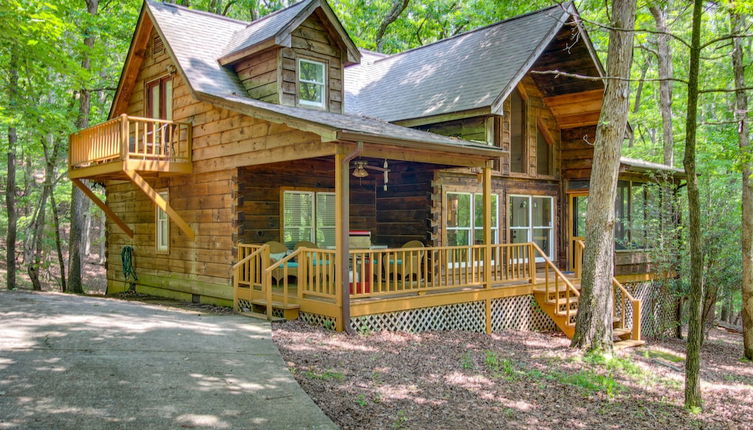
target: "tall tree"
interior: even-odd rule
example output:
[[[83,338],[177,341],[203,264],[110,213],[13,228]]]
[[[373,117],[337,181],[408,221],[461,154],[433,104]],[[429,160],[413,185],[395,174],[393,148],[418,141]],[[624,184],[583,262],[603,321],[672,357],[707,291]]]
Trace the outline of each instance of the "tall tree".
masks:
[[[76,187],[72,185],[71,206],[71,222],[69,246],[68,290],[73,293],[83,293],[82,275],[83,263],[81,252],[84,242],[86,215],[89,209],[89,202],[85,195]],[[88,127],[91,104],[91,90],[85,86],[79,90],[79,111],[76,126],[80,129]],[[86,30],[84,41],[85,48],[82,56],[81,67],[88,72],[91,68],[90,52],[94,45],[95,40],[92,30],[89,26],[85,26]],[[87,14],[96,15],[98,10],[99,0],[86,0]]]
[[[381,52],[383,48],[383,40],[387,27],[395,21],[406,8],[408,6],[409,0],[393,0],[392,6],[388,14],[383,19],[378,28],[375,39],[375,43],[378,51]]]
[[[8,225],[6,239],[6,263],[7,271],[6,284],[8,289],[15,289],[16,285],[16,247],[17,225],[18,214],[16,208],[16,160],[17,128],[14,122],[8,126],[7,138],[8,136],[6,191],[6,204],[8,221]],[[12,112],[18,109],[18,82],[19,78],[18,71],[17,48],[12,47],[10,51],[8,91],[8,98],[9,106]]]
[[[690,51],[688,70],[688,89],[686,115],[685,152],[683,162],[687,179],[688,211],[688,239],[690,247],[690,287],[688,297],[688,334],[685,373],[685,407],[691,409],[702,408],[702,398],[700,384],[700,352],[703,337],[702,312],[704,290],[703,281],[703,261],[699,188],[696,167],[696,151],[701,41],[701,26],[703,7],[703,0],[694,0],[692,17]]]
[[[607,72],[609,79],[606,83],[603,105],[597,128],[590,185],[589,203],[586,219],[586,244],[581,289],[581,294],[572,346],[588,350],[611,350],[613,342],[612,309],[612,289],[616,192],[622,142],[626,133],[629,108],[629,80],[632,57],[633,41],[636,0],[613,0],[612,4],[607,63]]]
[[[667,12],[670,6],[668,2],[665,6],[659,6],[655,5],[650,7],[650,11],[654,17],[657,31],[663,32],[657,35],[657,47],[656,51],[659,69],[659,80],[660,94],[659,105],[662,119],[663,141],[663,158],[664,164],[671,166],[674,164],[674,153],[673,149],[674,143],[673,137],[672,108],[672,80],[673,76],[672,55],[670,40],[671,35],[668,33],[667,18]]]
[[[735,119],[738,125],[738,139],[742,162],[742,280],[741,284],[742,296],[743,346],[743,354],[746,359],[753,360],[753,182],[750,177],[753,173],[753,161],[748,133],[749,129],[747,120],[748,106],[744,68],[744,54],[743,39],[736,36],[733,40],[732,60],[735,86]],[[733,34],[744,34],[745,18],[732,9],[730,18]]]

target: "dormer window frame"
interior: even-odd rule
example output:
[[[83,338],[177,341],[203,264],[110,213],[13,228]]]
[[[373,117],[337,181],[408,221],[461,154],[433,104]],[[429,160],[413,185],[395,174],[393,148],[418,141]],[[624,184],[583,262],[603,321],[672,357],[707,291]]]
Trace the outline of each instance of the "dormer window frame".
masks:
[[[304,57],[298,57],[296,60],[296,100],[298,105],[303,107],[327,110],[328,89],[327,80],[328,82],[327,72],[328,66],[328,62],[323,60]],[[323,80],[321,82],[310,80],[305,80],[301,78],[301,64],[303,63],[314,64],[322,67]],[[314,85],[318,85],[322,87],[321,96],[321,101],[319,102],[302,99],[300,91],[301,84]]]

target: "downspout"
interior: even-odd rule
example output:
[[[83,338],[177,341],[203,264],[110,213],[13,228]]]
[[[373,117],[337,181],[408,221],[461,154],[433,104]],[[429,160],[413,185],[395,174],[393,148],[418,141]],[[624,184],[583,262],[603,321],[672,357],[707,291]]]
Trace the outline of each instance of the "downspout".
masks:
[[[353,334],[353,330],[350,323],[350,300],[349,265],[350,261],[349,252],[349,196],[350,162],[363,153],[363,142],[359,141],[353,151],[345,155],[342,159],[340,169],[341,174],[342,192],[341,206],[339,210],[342,216],[340,242],[336,245],[341,251],[341,260],[339,263],[342,282],[341,286],[342,292],[342,299],[341,316],[343,323],[343,328],[346,333]]]

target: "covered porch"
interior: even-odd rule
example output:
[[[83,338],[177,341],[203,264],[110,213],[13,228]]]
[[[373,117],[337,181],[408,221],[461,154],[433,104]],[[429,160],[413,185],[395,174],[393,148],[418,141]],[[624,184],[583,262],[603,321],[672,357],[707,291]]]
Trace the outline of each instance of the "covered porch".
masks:
[[[579,295],[580,263],[571,272],[563,273],[535,243],[493,243],[492,220],[491,163],[483,157],[436,157],[429,151],[380,151],[377,156],[362,144],[354,144],[331,156],[322,156],[238,168],[238,225],[237,263],[233,267],[233,297],[235,310],[267,318],[308,319],[341,331],[359,326],[354,321],[415,311],[453,307],[476,309],[461,318],[491,333],[502,311],[509,320],[517,311],[530,312],[535,298],[542,312],[549,315],[550,322],[572,336]],[[483,241],[461,246],[447,246],[441,243],[443,223],[436,218],[436,209],[442,212],[443,199],[433,180],[437,171],[458,166],[476,168],[483,209]],[[640,304],[615,280],[615,321],[619,321],[619,336],[640,340]],[[334,200],[329,209],[314,208],[313,221],[292,223],[287,217],[298,218],[302,206],[315,205]],[[362,163],[379,169],[368,169],[365,178],[354,174]],[[297,202],[294,208],[288,197],[293,194],[307,196],[304,204]],[[514,309],[500,309],[516,298]]]

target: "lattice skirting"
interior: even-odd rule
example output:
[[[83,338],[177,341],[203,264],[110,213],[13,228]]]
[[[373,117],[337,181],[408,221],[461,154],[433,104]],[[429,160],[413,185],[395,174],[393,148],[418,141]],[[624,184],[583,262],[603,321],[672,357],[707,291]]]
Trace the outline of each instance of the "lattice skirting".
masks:
[[[309,324],[314,325],[321,326],[333,330],[335,329],[335,318],[319,314],[304,312],[299,312],[299,319]]]
[[[541,310],[533,296],[529,295],[523,295],[496,299],[492,301],[492,332],[507,330],[542,331],[553,331],[557,330],[555,323],[548,315]]]
[[[238,307],[241,312],[257,311],[258,312],[266,312],[265,306],[258,305],[254,305],[250,302],[244,299],[238,299]],[[284,310],[282,309],[273,308],[272,316],[278,318],[284,318]]]
[[[412,332],[457,330],[466,331],[483,332],[485,328],[485,314],[483,301],[463,303],[415,309],[404,311],[385,313],[351,318],[351,327],[357,331],[399,331]]]
[[[663,337],[669,335],[673,332],[675,325],[675,313],[676,299],[670,292],[665,290],[659,282],[647,281],[635,283],[624,284],[625,288],[637,299],[642,300],[641,330],[643,337],[652,338]],[[632,310],[629,305],[626,310],[626,318],[628,327],[632,327]]]

